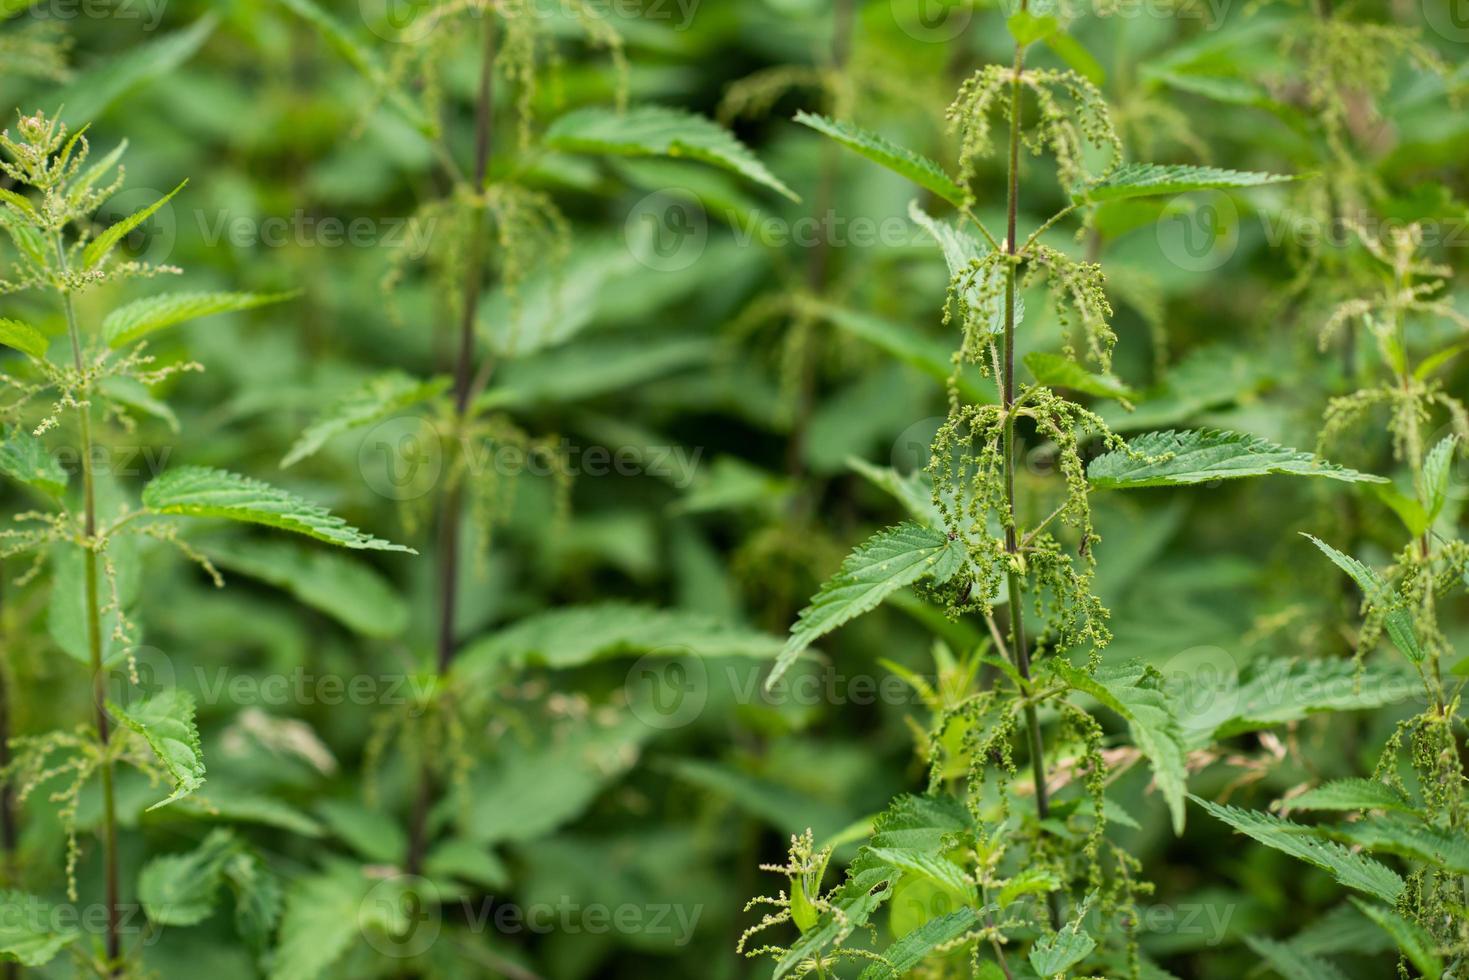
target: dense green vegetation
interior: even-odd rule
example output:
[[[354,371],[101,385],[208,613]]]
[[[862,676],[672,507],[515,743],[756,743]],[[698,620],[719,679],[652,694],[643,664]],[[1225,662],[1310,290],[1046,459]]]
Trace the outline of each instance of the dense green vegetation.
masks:
[[[7,977],[318,978],[863,977],[1010,978],[1458,977],[1469,967],[1469,805],[1464,762],[1469,500],[1469,171],[1469,22],[1460,0],[359,0],[0,0],[0,496],[0,955]]]

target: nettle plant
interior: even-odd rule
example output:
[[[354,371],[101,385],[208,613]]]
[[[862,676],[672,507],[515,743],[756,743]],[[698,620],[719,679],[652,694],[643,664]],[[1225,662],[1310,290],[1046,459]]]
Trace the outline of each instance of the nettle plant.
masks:
[[[1379,270],[1380,291],[1340,305],[1320,331],[1323,349],[1350,321],[1371,341],[1380,363],[1380,381],[1328,404],[1322,444],[1337,442],[1368,420],[1386,415],[1394,460],[1407,469],[1407,489],[1389,481],[1372,485],[1378,496],[1400,519],[1405,535],[1390,564],[1378,569],[1313,536],[1307,537],[1362,590],[1362,623],[1354,638],[1358,688],[1381,687],[1390,677],[1367,661],[1385,637],[1420,684],[1423,710],[1396,724],[1370,777],[1339,779],[1291,790],[1274,804],[1276,811],[1338,813],[1345,819],[1311,826],[1262,812],[1200,801],[1216,816],[1260,842],[1320,868],[1355,893],[1352,904],[1391,936],[1400,954],[1400,973],[1411,967],[1424,977],[1454,976],[1469,956],[1469,926],[1462,883],[1469,870],[1469,803],[1459,743],[1466,670],[1440,624],[1440,604],[1469,587],[1469,546],[1456,533],[1462,499],[1453,493],[1455,464],[1469,436],[1469,411],[1431,375],[1460,349],[1469,321],[1445,296],[1450,269],[1422,256],[1422,230],[1414,224],[1383,240],[1359,227],[1353,229]],[[1254,939],[1250,944],[1265,961],[1286,975],[1332,976],[1337,968],[1323,955],[1339,951],[1330,945],[1308,951],[1288,942]],[[1400,858],[1408,870],[1405,876],[1369,853]],[[1443,423],[1437,440],[1424,435],[1437,420]]]
[[[0,294],[49,293],[65,324],[60,341],[29,321],[0,318],[0,342],[24,355],[6,363],[0,469],[37,499],[0,533],[0,558],[31,557],[20,585],[40,578],[49,564],[49,629],[55,644],[89,673],[94,712],[89,724],[14,738],[4,779],[19,804],[37,792],[47,794],[66,837],[65,875],[68,900],[79,901],[77,873],[84,849],[77,827],[83,791],[100,783],[99,853],[106,923],[96,947],[74,930],[59,929],[40,898],[6,891],[7,924],[1,953],[37,967],[68,947],[95,973],[110,977],[137,974],[134,945],[146,932],[130,913],[125,926],[114,771],[122,764],[138,770],[165,795],[151,809],[181,801],[204,786],[205,768],[192,695],[177,687],[143,690],[136,656],[142,634],[133,612],[143,590],[140,561],[149,542],[171,544],[223,585],[214,564],[182,536],[191,518],[212,518],[275,527],[349,549],[408,551],[363,532],[291,493],[239,474],[194,465],[171,468],[146,483],[137,502],[107,464],[119,439],[136,439],[134,413],[172,415],[151,392],[156,385],[203,366],[187,359],[161,362],[147,351],[150,334],[199,317],[254,308],[290,298],[281,294],[164,292],[115,307],[98,322],[85,322],[77,307],[80,295],[118,281],[178,273],[176,268],[117,259],[116,248],[184,187],[108,227],[97,227],[92,216],[121,187],[123,144],[94,162],[83,130],[71,134],[60,120],[37,111],[0,135],[0,171],[12,186],[0,189],[0,224],[15,249]],[[262,950],[280,911],[279,890],[257,857],[227,831],[218,831],[196,855],[152,861],[142,872],[135,889],[151,928],[195,923],[206,915],[214,893],[227,878],[239,898],[241,932],[257,950]],[[67,457],[78,462],[75,474],[62,465]]]
[[[1188,752],[1196,747],[1159,672],[1141,663],[1104,664],[1108,614],[1092,585],[1100,539],[1091,521],[1091,493],[1100,490],[1192,485],[1279,473],[1360,483],[1381,480],[1245,434],[1213,430],[1154,432],[1123,442],[1096,413],[1062,392],[1126,401],[1137,397],[1110,372],[1112,310],[1102,267],[1042,238],[1067,217],[1089,218],[1098,206],[1148,197],[1257,186],[1289,178],[1190,166],[1125,163],[1104,96],[1076,71],[1027,66],[1026,53],[1037,42],[1057,39],[1066,25],[1021,3],[1007,23],[1016,43],[1013,63],[982,67],[962,86],[947,115],[958,145],[958,173],[855,125],[803,114],[798,120],[912,181],[956,209],[956,222],[938,221],[914,206],[911,215],[939,244],[951,274],[942,320],[959,332],[947,406],[926,471],[905,474],[860,463],[858,470],[895,497],[911,517],[858,546],[800,615],[770,677],[772,684],[817,640],[911,585],[953,617],[982,619],[991,640],[970,649],[936,648],[937,680],[902,671],[933,713],[926,740],[929,783],[922,794],[900,797],[881,815],[838,886],[823,885],[834,847],[796,836],[786,865],[767,868],[788,877],[788,889],[750,904],[770,911],[738,944],[747,956],[772,956],[775,975],[834,975],[846,959],[865,965],[864,977],[900,976],[922,964],[939,976],[1142,976],[1147,965],[1138,944],[1135,901],[1150,890],[1136,859],[1108,838],[1109,823],[1135,823],[1105,792],[1125,767],[1146,758],[1177,834],[1184,830]],[[1050,157],[1068,203],[1025,235],[1021,232],[1023,152]],[[1004,232],[994,235],[975,213],[978,162],[993,154],[993,122],[1008,123]],[[1060,353],[1035,352],[1023,360],[1032,381],[1017,374],[1017,336],[1027,321],[1027,292],[1038,293],[1061,326]],[[1057,486],[1028,479],[1018,460],[1026,440],[1045,445],[1056,460]],[[864,926],[878,943],[875,913],[889,905],[887,947],[848,943]],[[799,933],[789,944],[763,943],[765,932],[787,923]],[[1115,716],[1125,722],[1125,739],[1102,722]]]
[[[365,753],[367,802],[377,808],[373,770],[399,746],[415,781],[397,892],[427,902],[452,899],[460,880],[503,882],[503,870],[486,849],[493,842],[473,816],[493,805],[497,822],[507,819],[501,806],[480,802],[471,772],[491,754],[471,752],[469,733],[517,712],[537,709],[500,696],[533,661],[570,669],[599,658],[655,651],[698,654],[752,646],[773,655],[772,638],[725,628],[707,617],[624,605],[552,610],[480,638],[462,636],[457,604],[463,586],[465,531],[473,520],[483,558],[495,530],[509,518],[519,471],[501,472],[484,463],[507,447],[548,467],[557,483],[558,511],[569,507],[569,466],[555,434],[536,434],[496,383],[497,367],[568,344],[591,320],[589,289],[606,277],[577,255],[569,221],[553,198],[538,186],[538,165],[547,154],[683,158],[722,169],[793,200],[799,199],[726,129],[699,115],[660,106],[629,106],[621,38],[593,3],[469,2],[424,9],[386,60],[310,0],[283,0],[283,4],[315,27],[365,75],[385,105],[404,116],[433,147],[444,189],[414,219],[436,228],[426,252],[397,256],[383,281],[389,296],[422,278],[447,302],[446,319],[454,324],[446,375],[423,379],[399,370],[374,377],[322,411],[281,462],[290,467],[316,454],[331,440],[393,418],[418,418],[418,449],[439,462],[427,476],[434,481],[405,511],[410,527],[430,526],[436,571],[433,649],[422,700],[378,719]],[[535,125],[536,94],[558,61],[556,44],[568,23],[593,47],[609,51],[614,69],[612,105],[575,108],[542,129]],[[474,47],[478,78],[472,110],[472,164],[466,169],[439,73],[466,42]],[[283,942],[307,958],[322,922],[309,914],[323,894],[360,895],[372,883],[349,867],[309,881],[296,892],[304,916]],[[500,139],[496,124],[498,83],[512,86],[513,140]],[[615,732],[593,729],[573,737],[628,738],[624,703],[580,718],[612,716]],[[332,923],[332,957],[348,944],[354,930]],[[395,935],[422,925],[395,915],[383,927]],[[638,243],[630,239],[616,249],[619,268]],[[496,871],[474,877],[487,864]]]

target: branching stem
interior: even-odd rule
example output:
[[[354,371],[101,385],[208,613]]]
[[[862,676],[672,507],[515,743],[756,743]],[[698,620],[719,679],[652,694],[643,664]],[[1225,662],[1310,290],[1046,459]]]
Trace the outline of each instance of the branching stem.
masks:
[[[1005,545],[1009,561],[1007,580],[1011,634],[1011,652],[1015,668],[1026,684],[1030,683],[1030,659],[1025,628],[1019,568],[1019,548],[1015,482],[1016,463],[1015,440],[1015,352],[1019,179],[1019,153],[1021,133],[1023,47],[1017,42],[1010,96],[1010,131],[1007,179],[1007,232],[1005,247],[1010,258],[1006,271],[1001,403],[1005,415],[1003,442],[1005,492],[1008,512],[1005,533]],[[1044,744],[1035,703],[1027,701],[1024,708],[1038,819],[1043,822],[1049,818],[1050,810],[1046,781]],[[1053,890],[1047,897],[1052,928],[1059,930],[1062,924],[1059,897]],[[1022,12],[1028,11],[1028,0],[1022,0]]]

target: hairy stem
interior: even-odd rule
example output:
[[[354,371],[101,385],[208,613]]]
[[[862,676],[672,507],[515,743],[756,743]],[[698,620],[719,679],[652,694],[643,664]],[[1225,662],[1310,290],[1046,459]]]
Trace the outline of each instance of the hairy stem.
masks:
[[[121,976],[119,874],[113,761],[110,752],[111,731],[106,709],[106,676],[103,672],[101,619],[96,546],[97,533],[95,483],[92,462],[93,444],[90,409],[90,384],[85,379],[82,341],[71,293],[64,287],[61,293],[75,369],[79,379],[79,403],[77,407],[83,493],[83,528],[84,596],[89,657],[92,680],[96,733],[102,756],[100,770],[103,792],[103,851],[107,921],[105,941],[107,977]],[[61,236],[58,231],[53,240],[59,271],[64,277],[68,272],[68,260]]]
[[[16,887],[16,863],[18,838],[14,796],[11,784],[7,781],[0,785],[0,846],[3,850],[3,880],[6,887]],[[11,759],[9,746],[11,727],[8,663],[0,662],[0,772],[10,765]],[[8,650],[8,633],[4,619],[3,564],[0,564],[0,650]],[[3,975],[6,980],[15,980],[19,975],[19,965],[13,962],[6,962]]]
[[[457,651],[456,625],[460,561],[460,542],[463,508],[462,475],[451,473],[440,506],[437,541],[438,614],[437,621],[436,669],[440,678],[448,672]],[[463,443],[475,388],[474,336],[485,262],[484,246],[477,223],[469,247],[461,303],[458,344],[454,367],[454,415],[451,451]],[[471,191],[476,199],[483,193],[492,153],[494,75],[497,47],[494,17],[486,14],[483,24],[483,47],[475,114],[475,158]],[[435,793],[433,776],[428,766],[423,766],[411,818],[406,870],[415,875],[421,871],[427,843],[427,822]]]
[[[1015,483],[1016,462],[1015,441],[1015,325],[1017,282],[1017,233],[1019,190],[1019,150],[1021,129],[1023,48],[1017,42],[1010,96],[1010,131],[1007,182],[1007,233],[1005,247],[1010,259],[1007,265],[1003,346],[1001,405],[1005,415],[1003,439],[1005,493],[1009,514],[1005,532],[1005,546],[1011,562],[1006,574],[1011,634],[1011,653],[1016,670],[1028,688],[1030,681],[1030,661],[1022,605],[1022,591],[1018,568],[1019,546]],[[1028,700],[1024,708],[1038,820],[1048,820],[1050,810],[1045,770],[1044,745],[1035,704]],[[1062,922],[1058,895],[1053,891],[1047,895],[1052,928],[1060,929]],[[1022,11],[1028,8],[1028,0],[1022,0]]]

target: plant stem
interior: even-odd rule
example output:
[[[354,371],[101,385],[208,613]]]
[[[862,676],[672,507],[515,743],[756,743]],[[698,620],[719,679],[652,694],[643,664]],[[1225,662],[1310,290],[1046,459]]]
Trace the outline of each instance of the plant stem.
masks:
[[[1007,188],[1007,233],[1005,247],[1010,259],[1007,265],[1001,402],[1004,413],[1003,445],[1005,494],[1009,515],[1005,532],[1006,551],[1010,558],[1007,580],[1012,655],[1015,668],[1026,684],[1030,684],[1030,661],[1021,601],[1022,592],[1017,564],[1019,559],[1018,523],[1015,487],[1015,326],[1017,279],[1016,263],[1019,184],[1019,147],[1021,130],[1023,47],[1017,43],[1010,97],[1010,131]],[[1028,701],[1024,707],[1038,820],[1049,819],[1049,803],[1045,770],[1044,745],[1035,704]],[[1059,930],[1062,924],[1058,894],[1052,890],[1047,897],[1052,928]],[[1028,0],[1022,0],[1022,13],[1028,9]]]
[[[806,271],[807,289],[815,296],[823,295],[828,285],[831,253],[830,226],[825,219],[832,210],[840,164],[840,150],[831,140],[823,140],[822,157],[813,211],[818,230],[818,238],[811,251]],[[787,472],[798,481],[806,474],[805,455],[810,420],[815,400],[815,372],[819,351],[811,349],[817,345],[816,337],[809,337],[800,353],[799,375],[792,433],[786,448]],[[830,67],[833,76],[839,80],[849,60],[853,34],[854,0],[834,0],[835,5]],[[797,507],[809,502],[809,494],[797,494],[792,498]]]
[[[459,550],[463,505],[462,474],[455,474],[449,467],[449,481],[440,504],[437,544],[438,613],[436,655],[436,674],[441,678],[448,672],[457,651],[456,625],[460,559]],[[478,219],[470,240],[461,303],[458,346],[454,367],[454,412],[450,452],[463,443],[475,386],[474,336],[484,269],[484,249]],[[482,57],[475,113],[475,161],[471,193],[477,198],[483,193],[492,153],[494,77],[497,43],[493,14],[487,14],[484,20]],[[435,792],[430,767],[423,766],[411,819],[406,871],[415,875],[421,871],[427,843],[427,823]]]
[[[6,887],[16,887],[16,864],[18,835],[13,791],[8,781],[0,785],[0,845],[3,849],[3,879]],[[0,771],[9,766],[11,760],[9,746],[11,731],[10,702],[8,680],[9,664],[0,662]],[[3,564],[0,564],[0,649],[8,650],[8,633],[4,619]],[[18,964],[7,961],[4,972],[5,980],[15,980],[19,975]]]
[[[84,544],[83,549],[85,605],[96,731],[102,757],[100,768],[103,792],[103,841],[107,914],[106,953],[106,976],[121,976],[119,881],[116,816],[110,724],[106,711],[106,677],[103,671],[101,623],[96,546],[97,529],[94,473],[92,466],[93,443],[90,413],[90,384],[84,380],[85,372],[79,327],[70,291],[61,291],[75,369],[80,383],[80,402],[77,406],[83,491]],[[58,231],[53,239],[61,276],[68,274],[68,261],[61,236]]]

